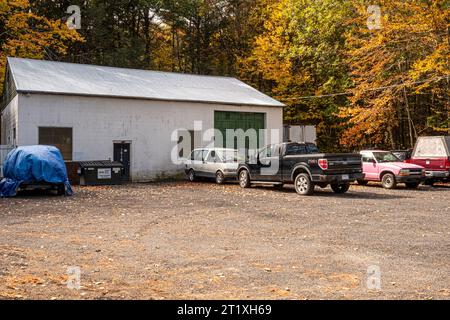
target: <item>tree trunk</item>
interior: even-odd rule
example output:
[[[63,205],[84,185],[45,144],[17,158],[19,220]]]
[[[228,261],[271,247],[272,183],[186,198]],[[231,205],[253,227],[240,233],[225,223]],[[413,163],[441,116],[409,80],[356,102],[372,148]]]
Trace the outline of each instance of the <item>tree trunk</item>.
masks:
[[[144,30],[145,48],[145,52],[146,64],[148,68],[151,68],[152,64],[151,50],[151,46],[150,25],[150,19],[149,15],[150,13],[150,9],[148,8],[144,8]]]
[[[409,134],[410,140],[410,147],[413,148],[415,139],[417,139],[417,133],[412,119],[411,116],[408,99],[406,89],[406,88],[404,85],[402,92],[403,90],[403,96],[405,103],[405,107],[408,119]]]
[[[391,149],[394,150],[396,149],[396,145],[395,141],[392,127],[388,126],[387,130],[388,132],[391,145]]]

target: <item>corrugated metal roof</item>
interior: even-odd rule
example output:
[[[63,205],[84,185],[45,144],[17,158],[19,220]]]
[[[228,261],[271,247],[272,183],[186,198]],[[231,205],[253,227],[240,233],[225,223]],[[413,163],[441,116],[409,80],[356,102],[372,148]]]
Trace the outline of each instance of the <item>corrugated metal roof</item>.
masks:
[[[18,58],[8,58],[8,64],[13,76],[18,92],[98,96],[158,100],[203,102],[240,105],[271,106],[283,107],[284,105],[244,83],[234,78],[196,75],[109,67],[48,61]]]

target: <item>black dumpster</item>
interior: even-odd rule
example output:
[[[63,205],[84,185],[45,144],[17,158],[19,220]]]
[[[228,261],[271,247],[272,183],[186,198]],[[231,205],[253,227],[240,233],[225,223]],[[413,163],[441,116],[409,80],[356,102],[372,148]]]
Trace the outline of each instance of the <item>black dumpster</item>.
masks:
[[[83,161],[79,163],[78,173],[80,177],[80,185],[116,185],[121,184],[123,169],[123,165],[119,162],[115,162],[107,160],[103,161]]]

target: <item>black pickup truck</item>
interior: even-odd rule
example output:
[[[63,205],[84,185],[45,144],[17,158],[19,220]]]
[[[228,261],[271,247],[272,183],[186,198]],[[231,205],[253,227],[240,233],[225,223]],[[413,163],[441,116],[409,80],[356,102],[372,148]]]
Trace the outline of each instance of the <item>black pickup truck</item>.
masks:
[[[328,154],[320,153],[315,144],[309,143],[283,143],[268,146],[259,151],[256,156],[251,157],[244,163],[239,164],[238,171],[238,178],[241,187],[248,188],[252,184],[272,184],[281,188],[285,184],[294,184],[296,192],[301,195],[309,195],[313,193],[315,185],[326,188],[329,184],[335,193],[344,193],[348,191],[350,182],[363,179],[361,155],[357,154]]]

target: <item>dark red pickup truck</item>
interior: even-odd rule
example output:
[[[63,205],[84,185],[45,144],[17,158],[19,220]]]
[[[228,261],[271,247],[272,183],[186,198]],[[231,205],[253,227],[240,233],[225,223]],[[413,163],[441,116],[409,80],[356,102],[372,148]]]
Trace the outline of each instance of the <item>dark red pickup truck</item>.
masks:
[[[426,177],[425,184],[433,185],[433,183],[441,181],[446,182],[450,182],[450,136],[432,136],[428,137],[420,137],[417,141],[411,158],[405,161],[406,162],[422,166],[426,171]]]

